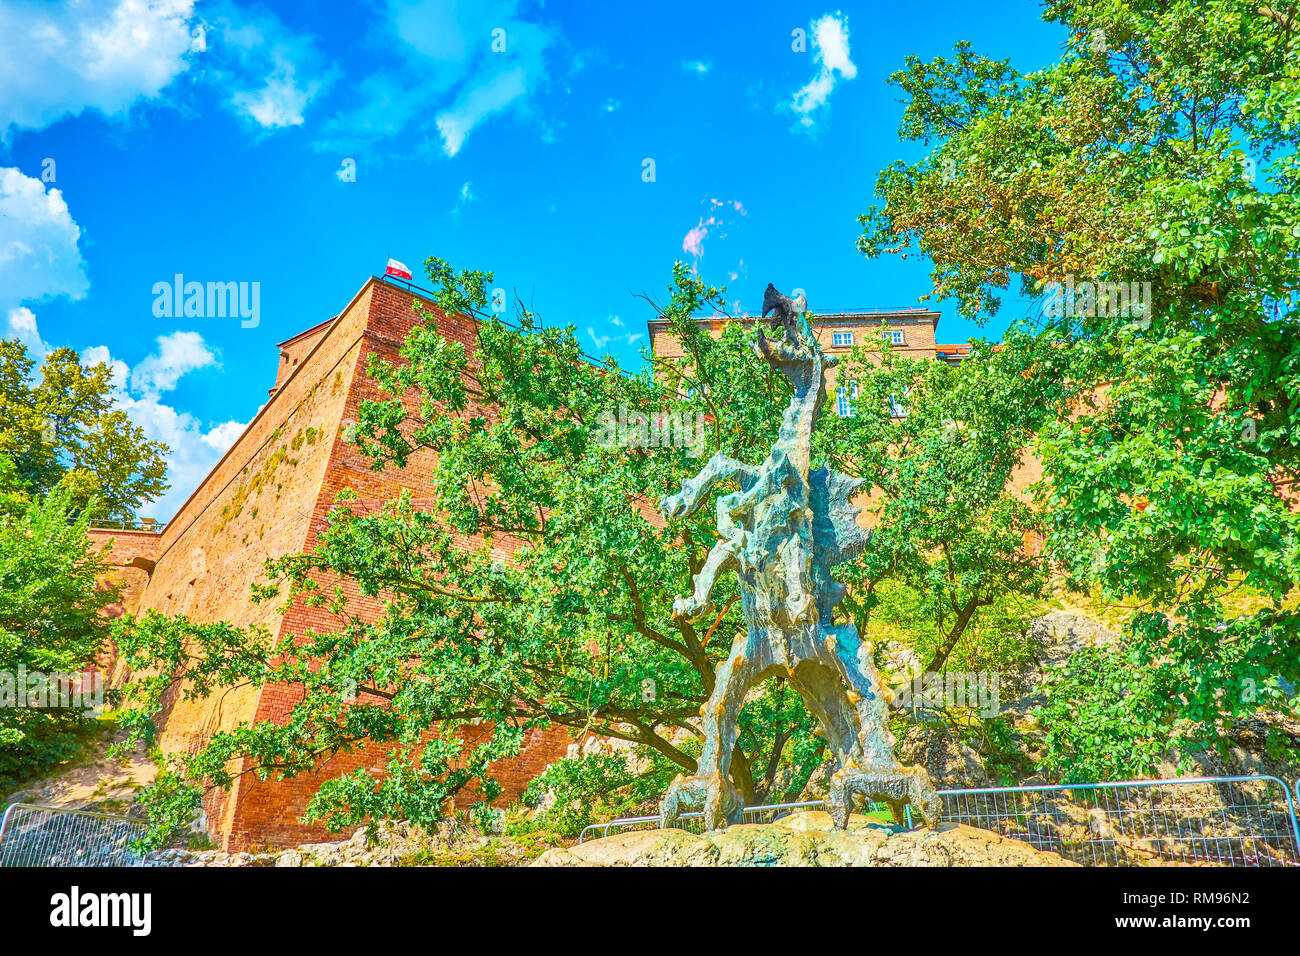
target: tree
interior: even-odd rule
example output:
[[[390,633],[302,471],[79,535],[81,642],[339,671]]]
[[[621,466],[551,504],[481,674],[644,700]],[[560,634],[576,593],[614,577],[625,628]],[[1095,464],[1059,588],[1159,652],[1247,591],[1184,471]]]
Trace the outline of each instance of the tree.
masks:
[[[61,483],[47,497],[32,504],[21,518],[0,515],[0,694],[11,697],[0,709],[0,788],[43,770],[74,753],[80,731],[87,725],[91,701],[59,697],[61,678],[65,692],[70,688],[65,679],[82,671],[102,645],[109,627],[101,612],[119,597],[116,589],[99,584],[105,570],[86,533],[90,514],[84,509],[76,516],[73,487]]]
[[[435,509],[418,512],[405,494],[376,513],[341,498],[314,552],[273,561],[257,600],[296,601],[330,610],[337,625],[272,644],[265,634],[153,615],[120,621],[115,636],[128,665],[151,676],[126,689],[124,721],[146,735],[171,688],[199,697],[239,681],[299,685],[304,695],[284,724],[261,723],[218,734],[197,754],[174,758],[164,791],[151,796],[160,819],[185,819],[177,807],[209,786],[230,786],[232,759],[242,756],[259,776],[302,774],[333,753],[369,742],[389,747],[387,774],[379,781],[362,770],[323,783],[306,815],[337,827],[387,815],[431,822],[458,791],[473,786],[486,801],[500,794],[489,765],[516,753],[529,728],[553,725],[633,743],[644,769],[622,771],[602,757],[552,777],[557,784],[661,791],[675,772],[694,772],[702,734],[695,721],[733,636],[743,625],[734,577],[714,589],[719,612],[697,626],[671,615],[674,596],[685,594],[717,536],[711,507],[681,519],[663,520],[656,505],[716,449],[752,462],[763,460],[775,438],[790,386],[753,353],[747,338],[764,333],[730,322],[715,339],[692,316],[723,306],[723,290],[708,286],[678,262],[663,314],[683,347],[682,360],[657,358],[638,374],[623,373],[611,358],[594,365],[583,356],[572,329],[554,329],[522,309],[515,328],[494,315],[479,322],[472,348],[442,337],[429,315],[411,331],[395,364],[372,359],[368,370],[388,398],[362,403],[352,439],[377,469],[406,465],[415,454],[432,454]],[[732,779],[748,803],[798,794],[826,747],[799,699],[778,681],[763,687],[745,708]],[[943,545],[953,528],[963,537],[948,553],[961,566],[950,585],[964,597],[1033,578],[1003,553],[1021,519],[1013,508],[993,517],[986,503],[946,507],[946,527],[927,517],[915,541],[902,541],[916,517],[897,519],[896,565],[924,574],[920,551]],[[838,426],[827,417],[820,447],[888,474],[893,507],[919,512],[930,507],[873,447],[883,423],[865,415],[860,430]],[[429,259],[427,269],[440,309],[482,315],[492,276]],[[345,581],[385,605],[378,620],[364,618],[341,586]],[[932,403],[919,393],[907,429],[931,439],[937,428],[922,424]],[[1000,523],[995,546],[982,546],[968,521]],[[472,720],[478,725],[468,744],[456,734]],[[909,366],[911,379],[929,383],[927,374]],[[993,585],[989,573],[1011,577]]]
[[[1033,354],[1047,414],[1034,444],[1044,468],[1043,505],[1051,515],[1050,550],[1079,586],[1099,586],[1111,600],[1130,599],[1138,608],[1128,636],[1139,661],[1160,672],[1157,685],[1183,702],[1136,723],[1149,734],[1220,743],[1237,720],[1289,704],[1287,688],[1300,678],[1300,619],[1285,601],[1297,578],[1296,452],[1300,343],[1294,310],[1300,263],[1300,61],[1297,5],[1218,0],[1196,4],[1100,0],[1045,3],[1044,18],[1070,31],[1060,62],[1024,76],[959,44],[954,56],[923,63],[913,58],[891,80],[907,97],[900,135],[932,148],[925,160],[890,166],[878,180],[879,205],[862,217],[861,249],[870,255],[918,251],[931,260],[936,296],[955,296],[963,313],[982,319],[994,313],[1014,277],[1044,312],[1007,332],[1007,349]],[[1242,587],[1265,597],[1266,610],[1242,618],[1224,602]]]
[[[1047,575],[1042,558],[1026,551],[1025,534],[1037,530],[1041,519],[1031,501],[1011,489],[1013,473],[1036,429],[1041,411],[1026,399],[1040,391],[1040,386],[1005,370],[1009,357],[984,343],[975,343],[969,358],[959,368],[935,361],[902,358],[886,346],[882,354],[858,345],[844,361],[838,378],[855,391],[851,416],[832,418],[824,430],[824,446],[839,468],[867,479],[873,487],[877,517],[871,550],[859,563],[860,574],[845,578],[852,588],[845,603],[861,632],[866,633],[879,584],[889,581],[903,583],[917,595],[916,611],[927,631],[918,649],[926,655],[925,671],[941,671],[980,611],[1006,596],[1040,598]]]
[[[124,411],[114,406],[111,372],[105,364],[82,366],[76,351],[65,347],[51,351],[39,368],[39,381],[33,373],[36,365],[21,342],[0,340],[0,505],[15,515],[26,502],[44,495],[62,480],[71,490],[73,508],[95,507],[94,518],[132,519],[141,506],[165,491],[165,444],[149,441],[140,428],[129,421]]]

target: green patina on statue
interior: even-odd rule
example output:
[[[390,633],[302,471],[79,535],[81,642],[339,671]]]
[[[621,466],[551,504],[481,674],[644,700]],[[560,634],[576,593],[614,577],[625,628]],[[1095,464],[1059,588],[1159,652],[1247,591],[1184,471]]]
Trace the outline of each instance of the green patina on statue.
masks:
[[[930,826],[936,824],[941,804],[924,769],[902,766],[893,755],[895,740],[887,726],[888,708],[870,652],[852,623],[833,624],[832,612],[847,590],[830,575],[833,567],[862,553],[872,534],[857,524],[858,510],[850,500],[862,482],[825,467],[810,471],[810,436],[825,399],[824,370],[837,362],[822,351],[806,319],[804,298],[792,300],[768,285],[762,316],[773,313],[772,330],[783,330],[785,336],[772,342],[760,334],[753,343],[758,355],[788,378],[794,390],[770,455],[759,467],[718,454],[675,495],[664,498],[660,508],[670,517],[694,513],[718,482],[735,482],[740,491],[720,496],[716,504],[718,540],[694,580],[694,594],[676,600],[673,613],[694,620],[710,612],[709,596],[719,573],[733,569],[738,575],[747,631],[738,635],[725,661],[718,666],[714,691],[702,710],[705,740],[695,776],[675,779],[662,801],[661,825],[671,827],[683,810],[702,808],[708,830],[739,821],[744,802],[728,778],[740,713],[748,689],[772,675],[784,676],[819,720],[838,766],[831,777],[827,805],[837,827],[844,828],[858,796],[887,801],[900,823],[903,806],[910,803]]]

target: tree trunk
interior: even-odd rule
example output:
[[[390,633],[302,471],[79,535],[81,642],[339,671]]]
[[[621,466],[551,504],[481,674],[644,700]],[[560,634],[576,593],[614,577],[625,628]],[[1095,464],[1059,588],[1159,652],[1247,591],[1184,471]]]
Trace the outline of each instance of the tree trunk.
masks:
[[[941,670],[960,639],[981,602],[973,596],[959,612],[953,627],[948,633],[943,643],[926,666],[926,671],[932,673]]]
[[[733,783],[741,794],[746,806],[751,806],[757,802],[750,763],[737,741],[733,747],[732,764],[730,773]]]

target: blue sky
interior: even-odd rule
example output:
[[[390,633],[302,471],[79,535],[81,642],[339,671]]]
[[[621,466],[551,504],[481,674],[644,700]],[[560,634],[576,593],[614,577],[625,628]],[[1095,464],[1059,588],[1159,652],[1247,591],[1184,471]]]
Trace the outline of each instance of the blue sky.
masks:
[[[65,3],[0,1],[0,335],[23,338],[36,352],[63,344],[115,366],[121,403],[151,436],[172,444],[171,489],[150,511],[168,518],[263,404],[276,367],[276,343],[336,313],[390,254],[416,270],[433,253],[460,267],[495,270],[499,287],[518,293],[549,323],[575,325],[587,350],[636,366],[650,311],[632,292],[663,293],[674,259],[690,261],[711,282],[726,284],[736,312],[757,309],[765,284],[804,288],[815,311],[913,305],[929,290],[928,265],[916,259],[867,261],[856,252],[857,216],[871,204],[878,170],[918,151],[896,137],[902,106],[884,81],[911,53],[928,60],[962,40],[1027,72],[1056,60],[1065,35],[1028,2],[653,4],[526,3],[515,0],[375,0],[354,4],[93,0]],[[188,281],[257,282],[261,301],[255,328],[235,318],[157,316],[153,287],[179,273]],[[940,341],[999,336],[1001,328],[976,329],[941,301]],[[796,29],[805,31],[805,50],[794,50]],[[350,158],[356,181],[341,174]]]

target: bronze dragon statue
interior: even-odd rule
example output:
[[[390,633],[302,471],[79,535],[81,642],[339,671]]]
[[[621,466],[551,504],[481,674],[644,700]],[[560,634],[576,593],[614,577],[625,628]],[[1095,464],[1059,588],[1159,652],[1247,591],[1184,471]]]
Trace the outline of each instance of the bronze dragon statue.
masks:
[[[696,477],[685,480],[680,494],[664,497],[660,509],[671,518],[696,512],[716,485],[732,481],[740,490],[719,496],[715,505],[719,539],[694,579],[694,594],[676,599],[673,613],[695,621],[711,612],[710,596],[719,573],[736,571],[747,630],[737,636],[725,660],[717,667],[714,691],[701,710],[705,739],[695,775],[673,781],[661,805],[661,826],[671,827],[683,810],[702,808],[708,830],[739,821],[744,802],[728,778],[741,708],[749,688],[773,675],[783,675],[818,719],[837,767],[831,775],[827,805],[837,827],[844,828],[858,796],[886,801],[899,821],[905,803],[915,808],[929,826],[937,823],[941,803],[925,770],[901,765],[894,756],[895,740],[887,727],[888,709],[869,646],[861,640],[853,623],[833,624],[832,612],[847,590],[830,575],[833,567],[858,555],[870,544],[871,532],[859,526],[851,498],[863,482],[825,467],[810,472],[810,436],[826,398],[824,371],[838,361],[822,351],[806,318],[804,297],[793,300],[768,285],[762,315],[773,314],[772,329],[784,334],[772,341],[760,333],[753,342],[757,354],[789,380],[794,390],[769,456],[757,467],[717,453]]]

